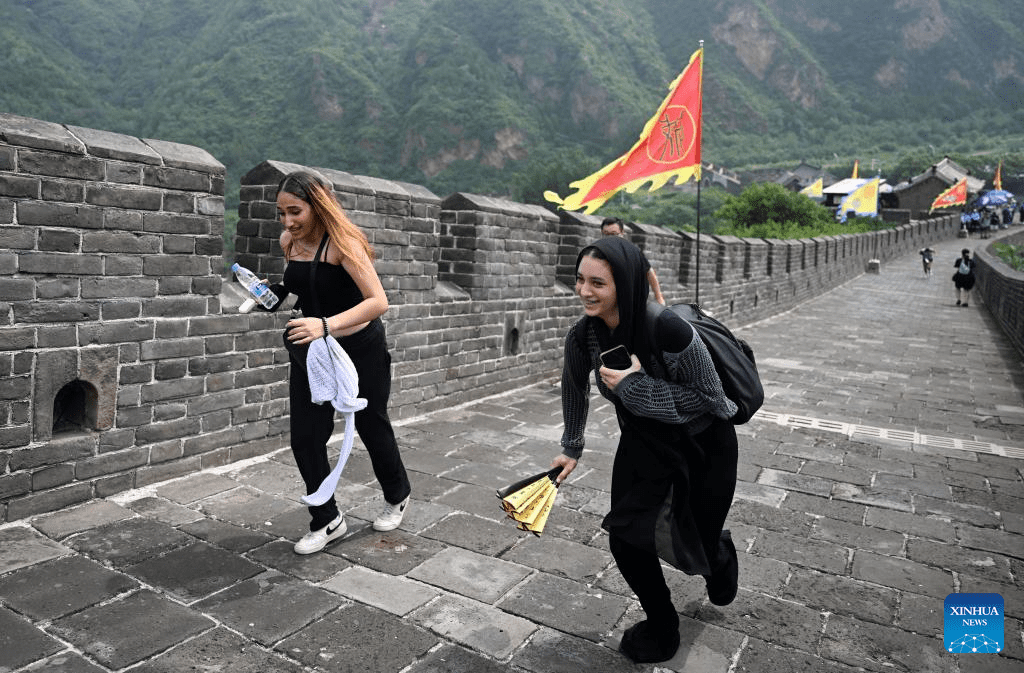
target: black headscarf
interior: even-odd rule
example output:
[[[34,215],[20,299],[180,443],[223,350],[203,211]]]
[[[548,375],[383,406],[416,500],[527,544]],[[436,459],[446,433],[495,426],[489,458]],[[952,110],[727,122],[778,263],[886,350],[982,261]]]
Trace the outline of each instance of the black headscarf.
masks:
[[[597,249],[610,265],[616,288],[616,296],[619,313],[619,326],[609,335],[604,322],[598,319],[591,319],[603,348],[607,347],[602,336],[610,336],[609,344],[622,344],[632,353],[636,353],[642,362],[646,362],[650,349],[644,327],[649,288],[647,273],[650,268],[650,263],[639,248],[621,237],[607,235],[581,250],[576,263],[577,272],[583,258],[591,248]]]

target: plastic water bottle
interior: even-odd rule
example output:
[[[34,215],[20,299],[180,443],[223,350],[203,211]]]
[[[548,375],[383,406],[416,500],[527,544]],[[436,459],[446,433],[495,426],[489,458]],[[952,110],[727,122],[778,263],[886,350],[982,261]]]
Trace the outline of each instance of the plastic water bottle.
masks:
[[[254,305],[253,301],[260,303],[265,309],[271,309],[277,304],[278,298],[274,292],[265,284],[258,279],[252,272],[236,263],[233,263],[231,269],[239,283],[248,291],[253,298],[253,300],[247,300],[240,308],[240,312],[247,313]]]

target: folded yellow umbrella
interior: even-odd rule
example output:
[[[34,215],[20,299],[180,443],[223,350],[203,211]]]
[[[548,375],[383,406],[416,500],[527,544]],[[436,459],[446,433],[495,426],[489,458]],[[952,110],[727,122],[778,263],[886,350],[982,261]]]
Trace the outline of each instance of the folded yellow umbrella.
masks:
[[[531,532],[539,536],[543,530],[555,500],[558,486],[556,479],[562,468],[556,467],[549,471],[529,477],[497,491],[497,496],[501,499],[502,507],[509,517],[518,522],[518,529]]]
[[[502,507],[510,516],[514,513],[521,513],[535,502],[538,497],[541,497],[543,492],[550,481],[545,479],[539,479],[510,494],[502,498]]]

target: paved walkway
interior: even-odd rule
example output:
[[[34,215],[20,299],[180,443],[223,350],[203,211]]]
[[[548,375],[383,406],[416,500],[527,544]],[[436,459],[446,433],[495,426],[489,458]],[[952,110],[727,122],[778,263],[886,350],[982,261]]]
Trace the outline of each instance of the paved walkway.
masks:
[[[702,580],[669,571],[684,643],[674,660],[658,666],[631,666],[616,650],[619,637],[642,614],[612,563],[599,522],[607,507],[610,463],[618,431],[609,406],[599,400],[592,412],[587,452],[573,479],[563,487],[543,537],[518,532],[500,511],[494,489],[547,467],[560,437],[559,393],[554,381],[405,423],[397,429],[415,492],[408,516],[399,531],[378,534],[367,526],[381,503],[364,451],[353,452],[341,489],[351,533],[321,553],[299,558],[290,548],[307,524],[298,479],[287,451],[0,527],[0,671],[261,673],[282,671],[595,673],[633,671],[846,673],[858,670],[968,673],[1024,671],[1024,367],[978,301],[956,308],[949,278],[963,240],[934,244],[939,253],[933,278],[924,278],[916,254],[894,261],[788,313],[739,330],[758,354],[769,397],[762,414],[741,429],[741,480],[729,524],[740,551],[741,591],[733,605],[717,609],[706,600]],[[946,654],[943,645],[943,599],[956,592],[997,592],[1005,598],[1005,648],[1002,654]]]

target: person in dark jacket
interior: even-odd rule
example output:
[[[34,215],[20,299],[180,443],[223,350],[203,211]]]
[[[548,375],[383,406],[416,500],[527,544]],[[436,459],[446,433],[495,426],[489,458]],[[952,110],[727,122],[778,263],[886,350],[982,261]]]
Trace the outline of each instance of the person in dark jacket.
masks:
[[[976,264],[975,260],[971,258],[969,249],[964,248],[961,257],[954,264],[956,271],[953,275],[952,279],[954,283],[956,294],[956,305],[964,307],[968,307],[970,293],[975,283],[976,278],[974,272]]]
[[[738,586],[738,558],[731,536],[724,526],[735,489],[738,457],[736,431],[730,420],[738,407],[727,398],[708,351],[689,323],[669,310],[659,316],[653,340],[649,338],[645,319],[649,290],[647,279],[648,262],[639,248],[621,238],[608,236],[581,250],[576,263],[576,289],[585,314],[570,330],[565,340],[562,394],[564,429],[561,452],[551,464],[563,468],[556,480],[560,483],[574,470],[582,454],[592,374],[600,393],[614,404],[621,432],[612,470],[610,511],[601,524],[609,534],[609,547],[623,577],[637,597],[648,618],[626,629],[619,649],[634,662],[656,662],[670,659],[679,648],[679,619],[661,568],[661,559],[687,573],[704,576],[710,601],[723,606],[735,599]],[[628,369],[612,369],[602,365],[602,353],[619,346],[629,350]],[[664,379],[646,373],[659,370],[654,349],[659,350],[666,369]]]

